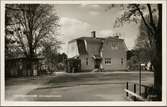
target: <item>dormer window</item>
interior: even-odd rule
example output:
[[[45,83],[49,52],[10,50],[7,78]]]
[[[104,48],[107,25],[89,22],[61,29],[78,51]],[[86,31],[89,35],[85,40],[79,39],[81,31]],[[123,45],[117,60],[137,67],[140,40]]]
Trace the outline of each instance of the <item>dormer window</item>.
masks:
[[[112,42],[111,45],[111,47],[113,50],[117,50],[118,48],[118,43],[116,42]]]

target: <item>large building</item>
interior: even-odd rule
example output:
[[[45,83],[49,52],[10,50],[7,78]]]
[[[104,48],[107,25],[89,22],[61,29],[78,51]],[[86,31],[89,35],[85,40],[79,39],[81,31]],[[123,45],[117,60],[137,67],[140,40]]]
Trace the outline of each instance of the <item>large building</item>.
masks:
[[[124,40],[119,38],[119,36],[116,36],[104,38],[100,38],[96,37],[96,32],[94,31],[92,32],[91,33],[91,37],[82,37],[72,40],[68,42],[68,58],[79,58],[81,61],[81,69],[82,71],[91,70],[98,68],[101,68],[107,71],[108,70],[127,70],[127,58],[126,52],[127,54],[127,48],[125,43]]]

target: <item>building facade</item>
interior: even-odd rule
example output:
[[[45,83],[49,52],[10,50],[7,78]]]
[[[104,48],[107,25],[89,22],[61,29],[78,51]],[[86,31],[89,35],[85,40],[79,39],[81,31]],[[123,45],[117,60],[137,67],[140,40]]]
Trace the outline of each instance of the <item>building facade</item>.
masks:
[[[89,37],[82,37],[72,40],[68,42],[68,58],[79,58],[81,61],[81,70],[83,71],[92,70],[97,68],[101,68],[107,71],[120,70],[127,70],[127,48],[125,43],[123,39],[121,39],[117,36],[104,38],[97,38],[94,30],[91,34],[93,36]]]

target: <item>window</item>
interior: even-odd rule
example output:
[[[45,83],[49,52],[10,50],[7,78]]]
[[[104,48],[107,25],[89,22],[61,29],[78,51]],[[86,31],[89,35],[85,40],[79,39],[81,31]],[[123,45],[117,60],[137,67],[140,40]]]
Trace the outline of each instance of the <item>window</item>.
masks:
[[[125,63],[123,62],[123,58],[121,58],[121,64]]]
[[[111,47],[113,50],[117,50],[118,48],[118,43],[114,41],[111,43]]]
[[[88,65],[88,58],[86,58],[86,65]]]
[[[105,58],[105,64],[111,64],[111,58]]]

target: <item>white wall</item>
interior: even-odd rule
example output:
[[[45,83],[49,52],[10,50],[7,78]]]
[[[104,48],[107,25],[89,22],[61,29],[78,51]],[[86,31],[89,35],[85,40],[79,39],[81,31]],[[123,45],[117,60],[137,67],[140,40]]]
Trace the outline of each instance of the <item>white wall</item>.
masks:
[[[79,57],[81,60],[81,70],[93,70],[94,68],[94,61],[92,57],[87,55],[80,55],[80,57]],[[86,58],[88,58],[88,66],[86,63]]]
[[[115,45],[118,47],[114,49],[112,47],[112,42],[113,40],[110,38],[109,38],[105,40],[103,47],[103,59],[102,64],[104,69],[107,70],[126,70],[127,68],[127,60],[126,56],[127,57],[126,53],[127,49],[124,43],[124,40],[123,42],[119,41],[115,41],[114,42],[119,44]],[[111,64],[105,64],[105,58],[111,58]],[[123,58],[123,64],[121,64],[121,58]]]
[[[68,49],[67,54],[68,52],[67,56],[68,54],[68,58],[73,58],[71,57],[79,56],[79,55],[76,39],[75,41],[68,43]]]
[[[126,51],[127,53],[127,48],[124,42],[125,41],[114,41],[114,42],[119,44],[115,45],[118,47],[115,49],[112,48],[113,43],[113,39],[112,38],[108,38],[104,41],[103,48],[103,57],[102,64],[104,69],[107,70],[126,70],[127,68],[127,58]],[[75,56],[79,56],[79,57],[81,60],[81,70],[93,70],[94,68],[94,62],[93,57],[94,55],[98,55],[99,49],[101,44],[98,42],[87,41],[87,48],[88,54],[86,55],[79,55],[77,44],[76,40],[70,43],[69,42],[68,49],[68,58],[74,57]],[[105,58],[111,58],[111,65],[105,64]],[[88,58],[88,66],[86,63],[86,58]],[[123,58],[123,64],[121,64],[121,58]]]

